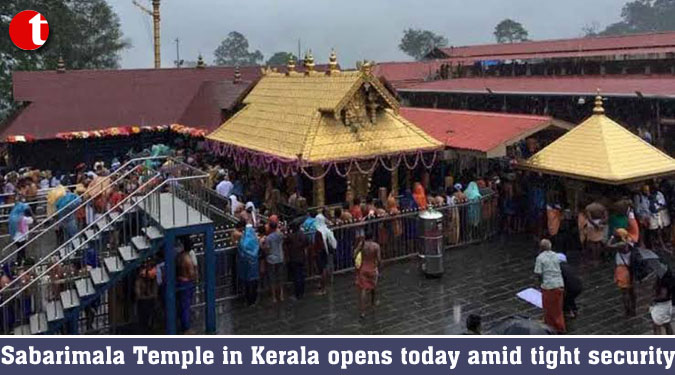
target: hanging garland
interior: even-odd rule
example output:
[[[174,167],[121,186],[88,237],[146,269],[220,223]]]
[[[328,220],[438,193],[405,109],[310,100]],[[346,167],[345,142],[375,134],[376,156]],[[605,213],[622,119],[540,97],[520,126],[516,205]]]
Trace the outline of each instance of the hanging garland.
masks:
[[[335,163],[334,168],[336,172],[336,173],[339,177],[346,178],[350,173],[352,169],[354,161],[350,161],[348,167],[347,171],[343,174],[340,171],[337,163]]]
[[[322,179],[327,175],[331,168],[331,166],[334,164],[330,163],[332,164],[323,165],[324,169],[323,173],[319,176],[312,176],[306,171],[305,166],[302,166],[301,169],[302,173],[311,180],[314,181]]]
[[[377,159],[372,161],[372,164],[370,169],[366,171],[363,170],[360,165],[358,161],[355,161],[356,166],[358,171],[362,174],[369,174],[373,173],[377,166]]]
[[[389,167],[388,168],[384,161],[384,157],[380,157],[379,160],[381,164],[384,169],[390,172],[392,172],[397,169],[398,169],[401,163],[401,159],[402,157],[403,156],[399,155],[395,166]]]
[[[387,171],[392,172],[400,167],[402,161],[408,169],[414,169],[421,163],[425,169],[431,169],[435,163],[438,154],[434,151],[429,164],[425,158],[423,150],[410,154],[388,155],[374,157],[369,161],[352,159],[348,161],[337,161],[320,164],[326,169],[317,176],[312,175],[302,161],[287,159],[226,144],[215,141],[207,140],[207,148],[217,155],[223,157],[228,157],[234,160],[235,166],[238,170],[244,164],[274,175],[286,177],[301,173],[311,180],[323,179],[333,167],[339,177],[346,178],[353,171],[354,165],[360,174],[372,174],[379,164]],[[346,170],[340,170],[339,164],[347,164]],[[371,163],[367,168],[364,163]],[[388,165],[385,159],[390,160]],[[413,159],[409,160],[411,155]]]
[[[411,166],[408,162],[407,156],[405,155],[402,156],[406,167],[410,170],[412,170],[416,168],[419,161],[420,155],[420,153],[416,153],[415,156],[415,161],[413,165]]]
[[[429,170],[432,169],[433,166],[435,162],[437,156],[437,152],[434,152],[432,158],[431,162],[428,166],[425,162],[424,155],[423,156],[420,152],[420,156],[422,163],[422,164],[425,168]]]

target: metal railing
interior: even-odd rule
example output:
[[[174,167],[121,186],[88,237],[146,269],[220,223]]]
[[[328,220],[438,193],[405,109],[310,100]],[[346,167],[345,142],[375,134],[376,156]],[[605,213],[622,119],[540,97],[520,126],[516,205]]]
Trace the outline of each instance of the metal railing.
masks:
[[[26,323],[32,314],[45,311],[46,302],[55,298],[54,293],[49,291],[58,285],[67,290],[74,290],[75,281],[88,276],[71,269],[73,265],[79,262],[79,270],[86,269],[86,251],[94,251],[97,259],[117,254],[117,246],[127,245],[133,236],[140,234],[142,227],[163,218],[175,218],[184,212],[175,213],[177,205],[173,204],[162,212],[161,208],[162,193],[181,194],[190,199],[186,204],[199,200],[199,189],[194,189],[208,179],[207,174],[181,163],[157,172],[137,189],[138,194],[130,194],[73,237],[83,240],[72,243],[72,239],[59,246],[34,265],[24,270],[7,285],[0,290],[0,309],[1,315],[8,316],[8,309],[16,319],[11,326],[19,326]],[[94,312],[82,311],[77,323],[88,331],[101,331],[113,323],[108,315],[115,310],[115,296],[106,294],[101,296]],[[191,207],[199,213],[192,212],[188,209],[182,217],[189,220],[191,214],[193,220],[202,219],[206,212],[200,207]],[[70,269],[71,272],[64,272],[59,280],[49,279],[54,270]],[[6,332],[13,327],[7,327],[7,319],[0,315],[0,321],[5,322],[3,328]],[[92,313],[99,323],[95,329],[90,321]],[[63,249],[66,253],[54,262],[53,257],[63,254]],[[85,232],[98,228],[95,232],[87,236]],[[108,230],[113,230],[114,234],[104,235]],[[105,219],[111,217],[114,212],[114,220]],[[176,219],[170,219],[175,225]],[[99,225],[100,219],[105,225]],[[126,301],[132,300],[127,297]]]
[[[99,188],[97,193],[92,195],[75,207],[76,200],[72,201],[46,219],[31,228],[25,235],[26,240],[22,245],[17,247],[17,241],[13,241],[5,246],[0,251],[0,265],[9,261],[19,252],[25,249],[44,235],[52,230],[56,229],[62,223],[70,219],[76,214],[79,209],[83,208],[106,192],[107,189],[99,189],[105,183],[110,183],[111,186],[116,184],[125,179],[137,169],[139,165],[138,163],[151,160],[156,161],[165,159],[165,157],[148,157],[132,159],[116,170],[111,176],[119,175],[114,181],[101,181],[87,190]],[[122,173],[125,169],[133,165],[133,167],[126,172]],[[14,250],[7,254],[14,246]],[[53,223],[47,226],[51,222]]]
[[[334,225],[331,228],[337,240],[337,248],[333,255],[334,273],[352,272],[354,268],[354,249],[356,245],[357,236],[363,235],[366,231],[372,231],[376,241],[381,245],[383,262],[392,262],[415,256],[422,249],[418,224],[420,210],[403,210],[399,215],[389,215]],[[451,206],[447,205],[433,208],[443,214],[443,238],[445,250],[484,241],[499,233],[500,223],[498,208],[498,195],[490,193],[484,196],[479,200]],[[243,288],[236,276],[237,246],[232,240],[233,228],[227,224],[216,228],[214,243],[216,255],[216,298],[220,301],[239,297],[243,292]],[[316,255],[310,252],[305,262],[307,279],[311,279],[319,277],[316,267]],[[195,250],[198,258],[200,269],[200,280],[203,280],[203,253],[198,242]],[[203,298],[196,292],[193,306],[203,306]],[[265,287],[264,270],[261,274],[261,288]]]

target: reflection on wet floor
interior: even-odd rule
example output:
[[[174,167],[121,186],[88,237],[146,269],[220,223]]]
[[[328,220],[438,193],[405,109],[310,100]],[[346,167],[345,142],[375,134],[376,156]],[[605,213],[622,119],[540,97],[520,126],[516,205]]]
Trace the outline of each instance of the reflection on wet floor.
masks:
[[[517,298],[516,292],[536,285],[532,272],[537,251],[532,241],[510,237],[508,241],[503,238],[486,243],[447,251],[445,255],[445,274],[439,279],[427,278],[420,274],[415,260],[389,264],[384,267],[378,286],[379,305],[363,319],[359,319],[353,273],[337,275],[331,292],[324,296],[314,295],[316,284],[308,283],[306,297],[300,301],[289,301],[273,306],[267,294],[261,294],[262,299],[256,306],[248,308],[239,300],[218,305],[218,334],[460,334],[464,332],[465,319],[470,313],[482,316],[484,332],[496,323],[512,315],[518,314],[541,319],[541,310]],[[613,266],[609,262],[596,267],[580,267],[577,252],[569,252],[570,263],[576,267],[584,282],[584,291],[577,300],[580,310],[579,318],[567,321],[570,334],[651,334],[651,320],[648,314],[648,305],[652,296],[652,281],[648,280],[637,288],[639,306],[638,317],[624,318],[619,291],[613,283]]]

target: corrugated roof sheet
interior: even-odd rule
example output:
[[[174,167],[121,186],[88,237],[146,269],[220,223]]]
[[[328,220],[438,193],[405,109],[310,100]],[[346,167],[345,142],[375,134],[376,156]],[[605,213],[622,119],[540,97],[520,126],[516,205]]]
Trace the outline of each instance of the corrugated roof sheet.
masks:
[[[560,95],[591,95],[600,87],[604,96],[627,96],[636,97],[638,91],[644,96],[675,97],[675,76],[669,75],[631,75],[629,76],[584,76],[528,77],[501,77],[449,79],[423,83],[398,90],[404,92],[437,92],[460,93],[488,93],[488,88],[495,94],[537,94]]]
[[[519,164],[524,168],[581,179],[611,184],[624,184],[664,175],[675,173],[675,159],[660,151],[603,114],[594,114],[584,122],[543,149],[526,161]]]
[[[302,160],[313,163],[358,158],[370,158],[378,155],[439,148],[441,144],[397,114],[398,104],[374,76],[357,71],[349,71],[331,75],[316,73],[309,75],[296,74],[289,76],[271,73],[263,77],[244,100],[245,107],[206,138],[213,140],[294,161],[302,154]],[[386,109],[378,111],[376,124],[368,123],[355,132],[333,116],[367,84],[375,89],[383,100]]]
[[[571,128],[554,121],[551,117],[484,112],[447,110],[424,108],[401,107],[400,111],[401,115],[444,144],[448,147],[452,148],[482,152],[494,156],[503,156],[506,147],[539,131],[552,126],[556,126],[567,129]]]
[[[514,43],[491,44],[451,47],[439,49],[450,58],[482,57],[486,56],[508,58],[513,55],[527,56],[531,58],[536,58],[543,53],[552,53],[561,54],[568,53],[572,55],[578,52],[589,52],[593,51],[596,55],[631,54],[636,50],[669,47],[675,47],[675,32],[661,32],[657,33],[650,33],[614,36],[533,41]]]

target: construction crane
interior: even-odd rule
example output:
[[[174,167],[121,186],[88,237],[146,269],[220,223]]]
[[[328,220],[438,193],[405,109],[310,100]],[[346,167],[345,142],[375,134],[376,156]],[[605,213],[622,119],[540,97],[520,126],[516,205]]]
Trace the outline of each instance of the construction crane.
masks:
[[[132,0],[132,3],[141,10],[152,17],[153,21],[154,53],[154,66],[157,70],[161,67],[160,48],[160,0],[152,0],[152,11],[135,0]]]

